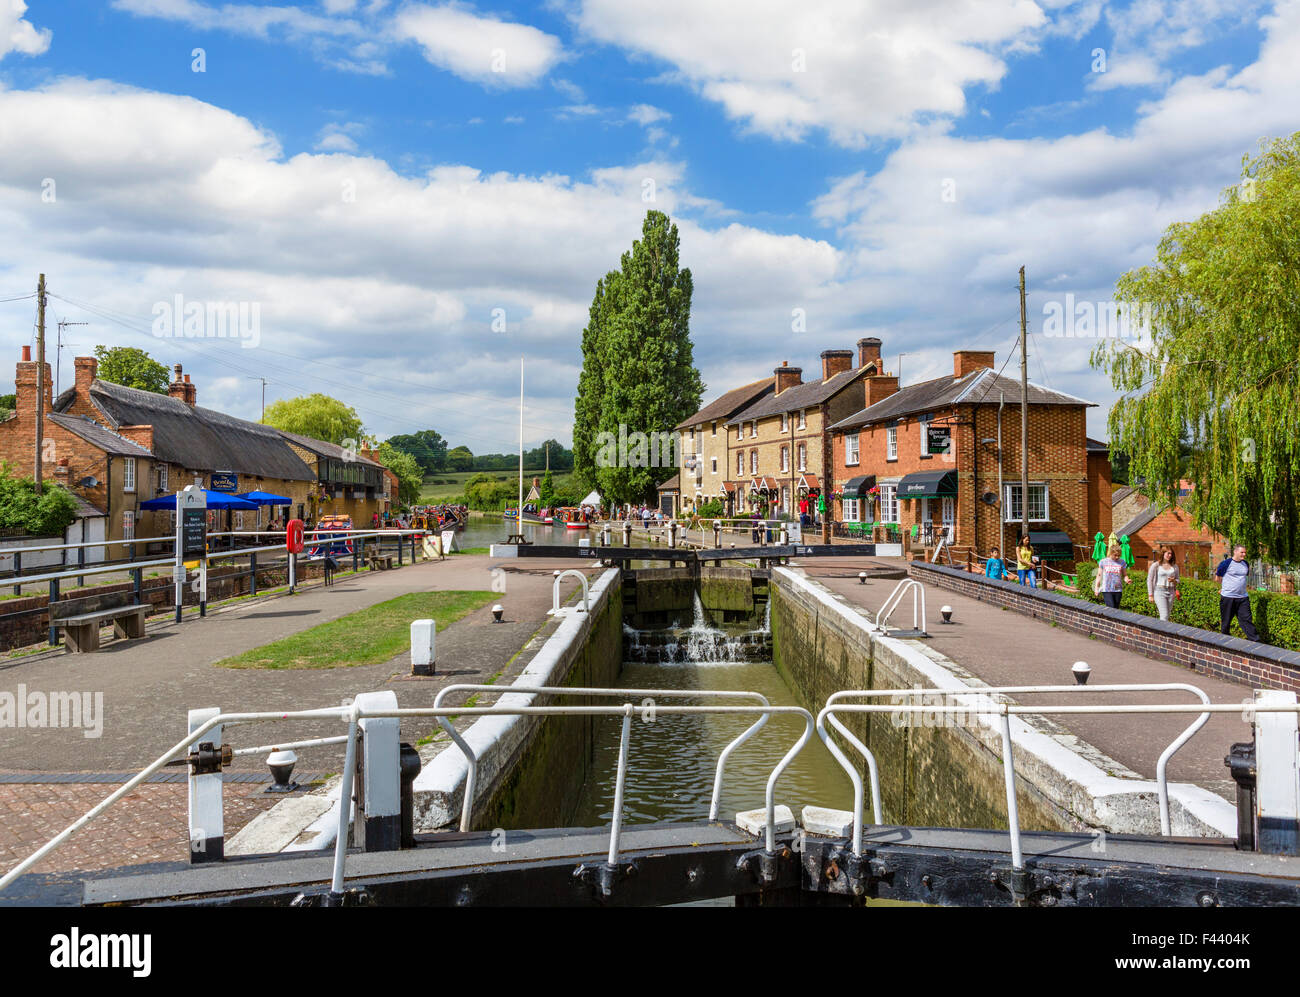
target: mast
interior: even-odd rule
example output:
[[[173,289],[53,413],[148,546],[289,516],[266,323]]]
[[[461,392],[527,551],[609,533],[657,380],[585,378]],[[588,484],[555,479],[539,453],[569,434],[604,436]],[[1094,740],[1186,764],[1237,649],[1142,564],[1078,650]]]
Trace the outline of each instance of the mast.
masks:
[[[523,497],[523,457],[524,399],[524,358],[521,356],[519,428],[519,484],[518,488],[519,498],[517,509],[519,531],[522,535]]]

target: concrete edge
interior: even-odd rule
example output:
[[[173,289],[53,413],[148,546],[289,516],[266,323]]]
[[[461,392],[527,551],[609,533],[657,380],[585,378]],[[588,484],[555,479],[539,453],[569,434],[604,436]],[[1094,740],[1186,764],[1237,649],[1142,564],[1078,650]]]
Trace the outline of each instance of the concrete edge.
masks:
[[[1085,824],[1115,833],[1159,834],[1158,783],[1141,778],[1094,746],[1074,737],[1076,747],[1069,747],[1017,716],[1010,718],[1016,772],[1046,798]],[[862,628],[871,645],[905,660],[911,667],[925,675],[933,688],[966,689],[979,696],[979,680],[962,679],[960,666],[932,648],[917,642],[883,636],[870,630],[872,621],[862,611],[811,578],[785,567],[773,567],[773,575],[784,579],[853,625]],[[1170,782],[1169,787],[1171,830],[1174,835],[1236,837],[1236,807],[1196,784]],[[1001,755],[1001,729],[995,717],[981,714],[967,729],[997,757]]]

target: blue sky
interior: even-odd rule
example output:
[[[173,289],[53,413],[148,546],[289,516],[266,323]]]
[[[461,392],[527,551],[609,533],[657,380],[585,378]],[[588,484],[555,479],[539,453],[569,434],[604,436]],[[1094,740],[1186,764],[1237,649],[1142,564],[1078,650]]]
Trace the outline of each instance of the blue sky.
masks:
[[[1030,279],[1030,378],[1096,401],[1089,432],[1103,438],[1111,387],[1088,363],[1091,341],[1051,338],[1042,317],[1053,301],[1109,302],[1118,275],[1149,260],[1165,225],[1210,210],[1261,137],[1297,130],[1299,6],[1207,0],[800,3],[663,0],[653,11],[614,0],[482,5],[344,0],[275,4],[121,0],[102,3],[0,1],[0,299],[27,293],[43,268],[55,295],[51,317],[81,321],[65,360],[99,342],[138,346],[193,373],[201,403],[257,419],[263,375],[269,400],[319,390],[347,400],[380,437],[430,427],[478,452],[513,449],[519,357],[528,367],[527,441],[568,437],[582,326],[595,282],[637,235],[646,207],[668,211],[681,228],[683,261],[695,273],[694,340],[710,396],[767,373],[786,359],[813,377],[819,352],[877,334],[907,382],[950,372],[954,348],[991,347],[1006,361],[1015,335],[1015,270],[1024,263]],[[159,337],[155,309],[181,294],[186,301],[257,302],[258,342]],[[31,339],[32,301],[0,303],[11,357]]]

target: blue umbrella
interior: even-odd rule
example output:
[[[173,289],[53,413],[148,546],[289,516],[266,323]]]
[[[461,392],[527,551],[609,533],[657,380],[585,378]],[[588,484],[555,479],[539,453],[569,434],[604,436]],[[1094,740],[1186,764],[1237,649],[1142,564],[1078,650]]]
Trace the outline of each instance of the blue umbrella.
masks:
[[[293,500],[288,497],[256,490],[244,493],[240,493],[237,497],[261,506],[270,506],[293,505]]]
[[[256,510],[259,506],[255,503],[235,496],[203,489],[208,510]],[[176,495],[169,495],[156,498],[140,503],[140,509],[154,511],[176,511]]]

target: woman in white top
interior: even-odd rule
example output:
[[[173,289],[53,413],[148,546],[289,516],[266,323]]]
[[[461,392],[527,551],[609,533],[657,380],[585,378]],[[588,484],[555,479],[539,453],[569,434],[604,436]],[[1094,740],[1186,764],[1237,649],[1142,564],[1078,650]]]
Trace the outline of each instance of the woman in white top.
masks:
[[[1149,599],[1156,604],[1160,619],[1165,621],[1169,619],[1179,580],[1179,572],[1173,549],[1166,549],[1161,554],[1159,560],[1153,560],[1148,571],[1147,587]]]

